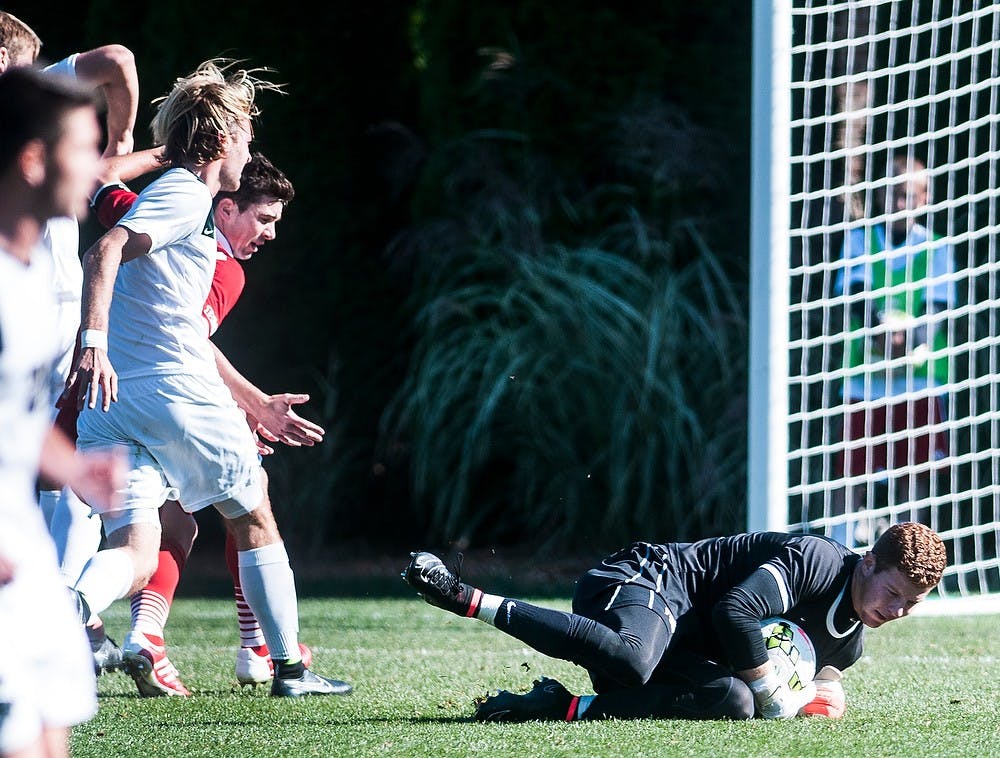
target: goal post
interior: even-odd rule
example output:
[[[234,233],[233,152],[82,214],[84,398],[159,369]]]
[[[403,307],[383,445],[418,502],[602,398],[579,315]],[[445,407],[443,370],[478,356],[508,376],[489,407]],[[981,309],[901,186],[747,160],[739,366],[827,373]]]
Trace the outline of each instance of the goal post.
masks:
[[[937,608],[1000,610],[1000,257],[998,246],[1000,183],[1000,6],[986,0],[754,0],[754,26],[748,528],[827,534],[863,551],[889,523],[916,519],[938,530],[948,547],[949,565],[935,596]]]

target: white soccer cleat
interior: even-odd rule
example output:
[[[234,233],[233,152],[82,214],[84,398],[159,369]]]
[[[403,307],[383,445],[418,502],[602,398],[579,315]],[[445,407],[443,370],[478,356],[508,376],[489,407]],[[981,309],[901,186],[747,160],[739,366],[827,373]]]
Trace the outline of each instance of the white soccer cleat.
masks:
[[[240,647],[237,653],[235,667],[236,678],[240,685],[251,685],[264,684],[272,680],[274,672],[273,662],[265,644],[256,648]],[[306,645],[299,643],[300,654],[307,669],[311,664],[312,658],[312,652]]]
[[[122,668],[133,678],[142,697],[179,696],[187,696],[191,694],[179,679],[179,673],[167,657],[164,645],[155,643],[141,632],[129,631],[122,646],[123,658]]]
[[[265,652],[259,654],[255,648],[241,647],[236,654],[235,671],[237,680],[240,685],[254,685],[268,683],[273,678],[273,663],[270,657],[266,652],[266,647],[263,648]]]

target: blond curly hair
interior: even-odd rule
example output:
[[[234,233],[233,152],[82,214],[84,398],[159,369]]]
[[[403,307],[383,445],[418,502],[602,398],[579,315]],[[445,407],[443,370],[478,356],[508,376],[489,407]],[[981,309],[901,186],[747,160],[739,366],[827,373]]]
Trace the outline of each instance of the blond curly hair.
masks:
[[[189,75],[177,79],[169,93],[152,101],[159,106],[152,122],[153,141],[164,148],[162,162],[174,166],[203,166],[221,157],[226,150],[223,135],[232,135],[240,125],[255,118],[260,113],[254,99],[261,90],[268,90],[283,93],[282,85],[273,83],[257,75],[272,70],[264,68],[247,69],[235,68],[241,62],[222,58],[215,58],[202,63]]]

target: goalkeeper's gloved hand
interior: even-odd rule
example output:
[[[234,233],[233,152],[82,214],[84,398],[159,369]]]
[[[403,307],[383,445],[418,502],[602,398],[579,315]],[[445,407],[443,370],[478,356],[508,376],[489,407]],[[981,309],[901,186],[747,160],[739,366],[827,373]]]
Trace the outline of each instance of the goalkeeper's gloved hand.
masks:
[[[772,671],[760,678],[748,683],[754,697],[757,712],[765,719],[790,718],[796,716],[806,703],[810,702],[816,696],[816,684],[810,682],[801,690],[793,691],[787,683],[781,682],[776,674]]]
[[[846,697],[841,681],[842,675],[840,671],[832,666],[825,666],[815,675],[814,682],[816,689],[816,696],[801,709],[800,714],[805,716],[812,715],[836,719],[842,717],[846,709]]]

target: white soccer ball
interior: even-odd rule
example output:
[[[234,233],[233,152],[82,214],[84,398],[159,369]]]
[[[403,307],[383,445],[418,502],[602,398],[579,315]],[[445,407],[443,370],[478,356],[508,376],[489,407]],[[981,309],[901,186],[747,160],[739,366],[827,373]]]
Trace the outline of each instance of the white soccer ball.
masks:
[[[814,678],[816,671],[816,656],[814,647],[802,628],[793,622],[782,618],[772,617],[761,621],[761,631],[769,657],[780,680],[788,685],[793,692],[801,690]]]

